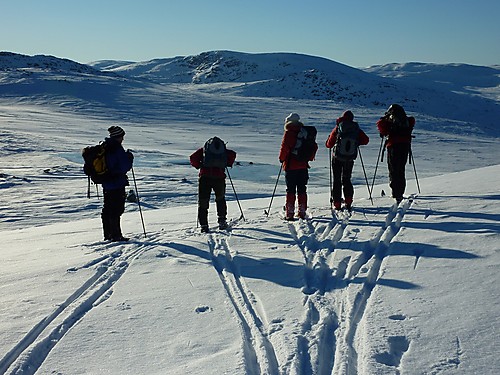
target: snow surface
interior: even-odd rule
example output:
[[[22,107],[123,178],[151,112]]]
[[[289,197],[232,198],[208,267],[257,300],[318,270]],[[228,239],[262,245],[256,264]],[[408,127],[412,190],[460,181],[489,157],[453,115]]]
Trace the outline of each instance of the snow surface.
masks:
[[[336,119],[345,109],[351,109],[372,141],[361,150],[369,181],[373,178],[380,143],[374,124],[385,109],[380,105],[309,98],[240,94],[234,82],[157,84],[153,81],[74,68],[65,60],[44,66],[45,57],[36,57],[38,66],[28,66],[14,55],[0,54],[16,62],[0,66],[0,235],[2,239],[0,273],[0,373],[19,374],[499,374],[498,333],[500,288],[497,273],[500,260],[500,176],[498,130],[492,126],[499,113],[490,96],[473,89],[479,103],[483,103],[488,121],[465,122],[424,112],[425,108],[409,113],[417,118],[414,153],[421,191],[418,195],[412,165],[407,166],[408,198],[398,206],[380,192],[388,192],[386,163],[378,164],[372,205],[359,159],[354,169],[355,209],[352,217],[333,215],[329,207],[328,151],[322,147]],[[80,149],[101,140],[111,124],[126,128],[125,145],[136,154],[134,169],[147,233],[145,237],[137,204],[128,203],[121,227],[132,239],[127,243],[103,243],[99,215],[102,202],[93,186],[88,200],[86,178],[82,175]],[[230,171],[246,220],[237,221],[230,232],[214,230],[208,235],[199,233],[196,223],[197,171],[189,166],[188,156],[210,136],[219,134],[238,155],[238,164]],[[293,111],[298,112],[306,124],[318,126],[320,151],[310,170],[309,197],[310,220],[284,223],[279,216],[285,187],[282,175],[269,217],[265,215],[278,172],[277,156],[284,117]],[[229,218],[241,216],[228,180]],[[439,107],[442,89],[437,84],[431,100]],[[209,221],[215,226],[214,203]],[[108,66],[121,66],[120,62],[107,62]]]

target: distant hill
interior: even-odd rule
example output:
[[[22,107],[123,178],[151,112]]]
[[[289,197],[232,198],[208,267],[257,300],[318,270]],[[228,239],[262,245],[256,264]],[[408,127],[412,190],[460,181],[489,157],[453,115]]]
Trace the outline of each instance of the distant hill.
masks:
[[[479,67],[457,64],[442,65],[417,63],[383,65],[360,70],[325,58],[289,53],[275,53],[253,54],[228,51],[212,51],[191,56],[157,59],[141,62],[102,60],[85,65],[51,56],[27,56],[4,52],[0,53],[0,96],[17,97],[26,99],[34,95],[50,101],[51,96],[70,98],[74,97],[81,102],[98,102],[105,106],[121,105],[123,109],[132,105],[139,113],[151,94],[160,95],[152,86],[189,85],[208,93],[267,98],[288,98],[300,100],[327,100],[352,108],[361,107],[375,109],[381,112],[392,103],[401,103],[408,112],[427,117],[426,121],[437,129],[445,129],[446,123],[454,129],[468,123],[485,133],[500,134],[497,124],[500,114],[499,98],[499,67]]]
[[[0,52],[0,71],[20,71],[29,72],[30,70],[34,70],[71,73],[80,73],[100,75],[104,74],[100,69],[96,69],[88,65],[79,63],[68,59],[57,58],[57,57],[46,55],[42,55],[30,56],[2,51],[4,52]]]
[[[479,94],[495,100],[500,101],[500,66],[493,66],[489,67],[464,64],[437,64],[412,62],[401,64],[389,64],[373,66],[363,70],[376,74],[382,77],[390,78],[406,84],[431,87],[432,88],[440,88],[444,90],[466,93]]]
[[[351,106],[384,107],[396,102],[401,104],[411,112],[424,113],[432,117],[441,117],[478,124],[486,131],[495,130],[500,110],[498,99],[498,85],[500,70],[496,67],[477,67],[461,64],[440,65],[436,64],[392,64],[360,70],[323,58],[299,54],[283,53],[252,54],[226,51],[211,51],[192,56],[157,59],[139,63],[121,62],[94,62],[91,66],[126,76],[164,84],[173,83],[207,84],[220,83],[233,83],[225,90],[239,95],[261,97],[279,97],[315,100],[330,100]]]

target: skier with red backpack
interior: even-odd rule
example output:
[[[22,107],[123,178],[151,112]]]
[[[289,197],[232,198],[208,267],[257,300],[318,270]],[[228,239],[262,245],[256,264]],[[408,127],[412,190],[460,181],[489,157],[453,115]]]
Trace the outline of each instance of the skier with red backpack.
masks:
[[[330,134],[326,142],[326,147],[333,150],[332,164],[333,178],[333,185],[331,195],[335,210],[341,210],[342,194],[343,189],[345,208],[350,211],[352,208],[354,190],[351,179],[354,162],[358,154],[358,146],[369,144],[369,138],[354,120],[354,114],[350,110],[343,112],[343,115],[336,120],[336,125]]]
[[[379,131],[382,138],[386,137],[385,146],[387,150],[387,160],[389,173],[390,185],[392,192],[392,197],[396,199],[397,203],[402,201],[404,192],[406,187],[405,168],[411,151],[412,132],[415,124],[415,118],[407,115],[403,107],[397,104],[392,104],[388,109],[383,117],[378,120],[377,125]]]
[[[236,152],[227,148],[224,142],[219,137],[213,137],[208,140],[203,147],[194,152],[190,157],[190,164],[195,168],[200,170],[199,175],[198,198],[198,220],[201,227],[201,233],[209,233],[208,218],[208,214],[211,191],[214,190],[218,219],[219,229],[225,229],[228,227],[227,218],[227,205],[225,197],[226,186],[225,177],[226,179],[225,169],[232,166],[236,158]]]
[[[300,120],[300,116],[296,113],[292,113],[285,118],[284,132],[279,155],[279,159],[285,172],[286,188],[285,220],[294,220],[295,205],[296,197],[298,202],[298,217],[302,219],[306,218],[307,202],[307,185],[309,177],[308,172],[309,162],[314,160],[318,147],[315,141],[316,133],[316,129],[311,126],[305,126]]]

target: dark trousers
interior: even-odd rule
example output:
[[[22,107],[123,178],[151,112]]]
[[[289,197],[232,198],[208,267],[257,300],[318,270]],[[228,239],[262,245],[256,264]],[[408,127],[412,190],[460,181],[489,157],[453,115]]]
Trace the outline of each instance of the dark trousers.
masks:
[[[307,190],[307,185],[309,177],[307,169],[300,169],[296,170],[290,170],[285,172],[286,192],[292,194],[305,194]]]
[[[226,220],[227,212],[227,206],[225,198],[226,183],[224,177],[202,176],[199,178],[198,201],[198,218],[200,226],[208,225],[208,213],[210,198],[212,190],[214,191],[218,218],[219,223]]]
[[[111,240],[118,239],[122,237],[121,227],[120,222],[121,216],[124,212],[125,208],[125,201],[126,197],[125,188],[119,188],[121,189],[105,190],[103,191],[104,201],[101,216],[103,226],[104,238],[106,240]]]
[[[410,143],[399,143],[387,148],[387,160],[389,173],[390,185],[392,192],[392,197],[398,199],[402,198],[405,190],[406,184],[405,173],[405,169],[408,159],[410,148]]]
[[[342,199],[342,191],[343,191],[345,200],[351,202],[354,194],[353,186],[351,180],[352,172],[354,164],[354,161],[341,161],[334,159],[332,162],[333,180],[333,184],[332,193],[333,201],[340,203]]]

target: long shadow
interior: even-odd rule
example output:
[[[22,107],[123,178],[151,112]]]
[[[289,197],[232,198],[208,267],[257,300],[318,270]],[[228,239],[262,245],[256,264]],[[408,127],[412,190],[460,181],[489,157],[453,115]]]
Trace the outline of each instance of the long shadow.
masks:
[[[388,256],[393,256],[397,255],[402,256],[412,256],[420,258],[454,259],[469,260],[482,258],[481,256],[468,252],[462,250],[441,248],[437,246],[425,243],[403,243],[399,242],[390,248]]]
[[[336,289],[344,288],[350,283],[361,283],[365,281],[362,277],[350,281],[344,280],[333,274],[331,269],[322,267],[310,269],[303,263],[287,259],[273,257],[255,258],[238,254],[233,257],[234,264],[241,277],[264,280],[286,287],[299,289],[305,287],[311,287],[315,290],[321,289],[322,293]],[[437,246],[424,243],[393,243],[387,256],[409,256],[415,258],[415,268],[420,258],[434,258],[468,260],[480,258],[478,255],[460,250],[441,248]],[[200,258],[204,263],[213,261],[209,252],[196,247],[174,242],[159,245],[173,249],[183,254]],[[350,250],[362,252],[367,259],[374,255],[373,245],[368,241],[351,241],[339,243],[336,248],[348,247]],[[377,280],[378,285],[407,290],[420,288],[419,286],[402,280],[386,279],[382,278]],[[291,239],[284,241],[287,235],[283,233],[264,229],[253,229],[260,232],[270,234],[269,238],[260,241],[290,244],[296,243]]]

